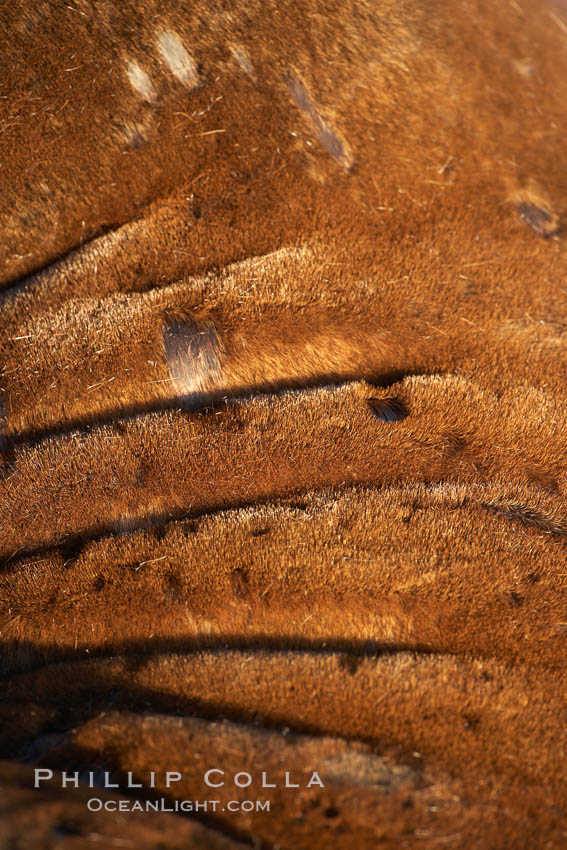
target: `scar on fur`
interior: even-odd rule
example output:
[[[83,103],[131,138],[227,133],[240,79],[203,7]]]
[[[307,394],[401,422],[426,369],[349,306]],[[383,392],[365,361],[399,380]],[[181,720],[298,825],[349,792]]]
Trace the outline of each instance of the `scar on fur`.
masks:
[[[533,508],[520,502],[507,502],[495,500],[485,502],[481,502],[481,507],[497,514],[511,520],[516,520],[526,525],[531,526],[550,535],[559,535],[563,536],[567,535],[567,524],[562,520],[545,513],[537,508]]]
[[[408,411],[404,403],[399,398],[371,398],[366,401],[373,414],[380,420],[387,423],[390,423],[402,420],[408,416]]]
[[[210,390],[221,373],[222,346],[216,328],[210,320],[198,319],[183,311],[167,311],[163,318],[163,337],[166,360],[175,391],[193,406],[198,406],[204,402],[205,390]]]
[[[148,127],[146,122],[135,122],[125,121],[120,126],[120,133],[121,137],[127,144],[130,149],[138,149],[144,147],[148,141]]]
[[[558,233],[560,228],[558,216],[552,212],[532,204],[523,201],[517,208],[521,218],[536,232],[546,238],[550,238]]]
[[[252,78],[255,79],[255,72],[251,61],[247,53],[239,46],[234,45],[230,47],[230,52],[243,71]]]
[[[129,60],[126,67],[126,72],[129,80],[132,86],[143,99],[151,103],[156,100],[157,94],[154,86],[149,76],[140,66],[135,60]]]
[[[536,69],[535,63],[530,58],[526,58],[522,60],[515,60],[512,64],[515,69],[524,79],[529,80],[534,76]]]
[[[125,511],[121,512],[117,519],[112,524],[114,531],[119,534],[131,534],[140,531],[148,531],[165,524],[169,518],[167,512],[161,509],[154,509],[152,507],[147,514]],[[145,562],[141,562],[138,566],[143,566]]]
[[[553,210],[547,199],[538,192],[531,189],[518,191],[510,199],[515,203],[517,211],[523,221],[533,230],[544,238],[550,238],[558,234],[561,228],[560,218]]]
[[[161,53],[166,63],[173,74],[186,88],[191,89],[195,88],[199,83],[199,75],[196,63],[190,55],[176,34],[167,30],[160,33],[158,37],[158,45]]]
[[[309,117],[315,129],[319,142],[328,152],[347,172],[351,170],[354,164],[354,160],[345,143],[322,117],[316,108],[306,88],[296,75],[289,73],[284,77],[289,92],[296,105]]]

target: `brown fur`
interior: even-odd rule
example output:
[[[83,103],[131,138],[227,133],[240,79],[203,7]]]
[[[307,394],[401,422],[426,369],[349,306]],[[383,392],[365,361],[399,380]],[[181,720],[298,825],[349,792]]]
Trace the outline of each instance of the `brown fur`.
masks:
[[[567,21],[563,4],[549,1],[435,3],[386,0],[180,3],[143,0],[54,3],[21,1],[0,7],[1,100],[0,290],[0,581],[3,695],[0,707],[4,831],[14,847],[87,847],[94,832],[108,842],[153,846],[181,847],[344,848],[560,848],[567,842],[565,641],[567,440],[565,309]],[[206,767],[271,772],[319,770],[327,787],[271,792],[273,812],[214,816],[128,815],[128,834],[121,819],[86,813],[87,790],[34,792],[22,761],[64,769],[109,769],[117,776],[182,769],[185,780],[168,797],[201,799]]]

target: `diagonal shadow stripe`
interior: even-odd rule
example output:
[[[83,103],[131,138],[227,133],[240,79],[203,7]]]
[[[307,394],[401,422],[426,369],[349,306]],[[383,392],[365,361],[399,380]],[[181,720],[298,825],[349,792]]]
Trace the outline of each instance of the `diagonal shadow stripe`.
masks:
[[[437,649],[427,644],[413,642],[397,643],[334,637],[315,639],[298,635],[293,637],[253,636],[227,633],[221,636],[206,635],[188,638],[133,640],[89,647],[88,660],[104,660],[124,656],[134,662],[165,654],[188,655],[209,652],[221,653],[228,650],[238,652],[304,653],[328,656],[343,654],[358,659],[386,657],[404,653],[427,656],[442,656],[463,657],[463,652]],[[30,673],[52,665],[84,663],[86,659],[84,647],[80,650],[55,648],[51,649],[26,641],[11,640],[3,643],[4,668],[11,655],[23,655],[28,660],[25,667],[19,670],[15,667],[0,673],[0,680]]]
[[[412,369],[383,372],[347,371],[343,373],[323,373],[307,378],[282,380],[261,384],[233,386],[186,396],[176,394],[169,399],[108,409],[102,413],[73,418],[53,427],[24,429],[14,434],[4,435],[6,450],[13,453],[20,447],[37,443],[54,436],[63,436],[79,430],[86,430],[138,418],[153,413],[180,409],[190,413],[202,412],[221,408],[229,401],[245,401],[267,395],[277,395],[296,390],[313,390],[342,387],[357,381],[365,381],[375,388],[386,388],[403,380],[407,377],[440,374],[438,370],[418,367]]]

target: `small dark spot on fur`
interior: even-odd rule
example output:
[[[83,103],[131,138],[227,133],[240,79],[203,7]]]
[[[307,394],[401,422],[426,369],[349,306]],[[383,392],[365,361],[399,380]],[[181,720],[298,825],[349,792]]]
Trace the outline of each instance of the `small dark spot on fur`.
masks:
[[[260,537],[269,534],[271,528],[267,527],[261,527],[251,530],[251,533],[250,531],[252,537]]]
[[[132,654],[125,657],[125,666],[128,672],[135,674],[143,670],[147,663],[147,656],[143,654]],[[121,692],[116,690],[111,689],[108,696],[107,704],[112,705],[121,702],[123,698]]]
[[[354,675],[356,673],[362,662],[361,658],[351,654],[345,654],[340,656],[339,662],[339,666],[343,669],[347,671],[350,675]]]
[[[4,441],[4,449],[0,451],[0,477],[3,478],[8,476],[16,461],[16,454],[14,449],[10,445],[8,441]]]
[[[152,530],[152,534],[156,542],[161,542],[166,536],[168,531],[167,526],[160,526]]]
[[[371,398],[367,400],[369,408],[378,419],[386,423],[390,423],[402,420],[408,416],[408,411],[403,401],[397,398]]]
[[[534,467],[531,469],[527,470],[531,481],[537,486],[548,492],[556,493],[559,492],[559,486],[557,481],[553,474],[546,470],[540,467]]]
[[[519,607],[523,602],[523,598],[515,591],[511,591],[509,595],[510,600],[510,604],[514,607]]]
[[[62,542],[59,546],[65,562],[72,560],[76,560],[81,554],[83,547],[83,542],[76,539],[70,538]]]
[[[530,572],[526,578],[526,580],[532,585],[537,583],[541,580],[541,576],[534,572]]]
[[[473,713],[466,713],[462,715],[463,717],[464,724],[467,729],[475,730],[479,727],[480,719],[478,715]]]
[[[297,500],[292,500],[284,502],[284,506],[292,510],[305,511],[309,509],[309,505],[305,501]]]
[[[106,584],[105,579],[100,575],[98,576],[97,576],[93,583],[93,588],[97,593],[102,591],[104,588]]]
[[[466,439],[462,434],[455,432],[447,432],[444,436],[446,447],[445,452],[450,456],[456,455],[464,450],[466,446]]]
[[[324,810],[324,814],[326,818],[331,819],[337,818],[338,817],[340,813],[338,809],[334,806],[329,806],[328,808]]]
[[[142,148],[146,146],[147,140],[140,130],[136,129],[130,135],[128,143],[128,147],[133,150],[137,150]]]
[[[70,820],[60,820],[52,826],[51,830],[53,835],[57,837],[72,836],[77,836],[82,834],[82,828],[77,822]]]
[[[525,201],[517,204],[517,209],[520,216],[535,232],[545,238],[549,238],[559,233],[560,227],[559,217],[554,213],[539,206],[536,204]]]
[[[196,519],[185,519],[181,521],[180,520],[179,525],[185,535],[192,534],[196,533],[199,529],[200,522]]]

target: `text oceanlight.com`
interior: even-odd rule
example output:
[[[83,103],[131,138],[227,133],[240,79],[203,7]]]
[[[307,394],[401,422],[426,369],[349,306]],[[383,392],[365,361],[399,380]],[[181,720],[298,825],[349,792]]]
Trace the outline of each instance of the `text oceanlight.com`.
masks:
[[[171,800],[163,798],[143,801],[124,799],[118,800],[93,797],[87,801],[87,808],[93,812],[103,811],[124,812],[181,812],[185,813],[194,812],[208,813],[225,812],[249,812],[256,811],[270,812],[270,801],[264,800],[231,800],[223,803],[219,800]]]

